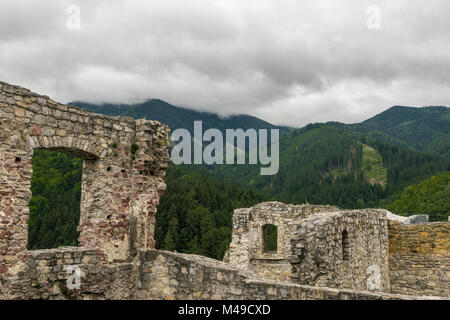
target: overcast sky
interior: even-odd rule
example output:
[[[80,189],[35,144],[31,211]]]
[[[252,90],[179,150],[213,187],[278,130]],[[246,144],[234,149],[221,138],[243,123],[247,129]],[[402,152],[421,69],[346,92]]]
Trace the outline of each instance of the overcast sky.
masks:
[[[92,102],[135,103],[151,98],[159,98],[176,105],[223,114],[245,113],[257,116],[276,124],[299,126],[312,122],[337,120],[348,123],[364,120],[394,105],[450,105],[450,0],[389,0],[385,1],[345,0],[336,1],[304,0],[160,0],[142,1],[134,0],[112,1],[0,0],[0,80],[23,86],[64,103],[76,100]],[[76,11],[68,11],[71,5],[80,7],[80,29],[76,28]],[[381,16],[377,20],[377,7]]]

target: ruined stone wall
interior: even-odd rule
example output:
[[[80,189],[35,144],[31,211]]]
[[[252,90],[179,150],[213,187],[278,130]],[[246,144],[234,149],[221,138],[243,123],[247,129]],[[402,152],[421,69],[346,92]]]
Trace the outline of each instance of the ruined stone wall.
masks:
[[[450,222],[437,222],[412,225],[405,225],[401,223],[389,220],[389,253],[412,253],[435,254],[450,254]]]
[[[224,299],[253,300],[257,299],[266,300],[274,299],[281,300],[320,300],[324,299],[357,300],[427,299],[427,297],[397,295],[385,293],[377,293],[347,289],[323,288],[265,279],[258,279],[252,271],[241,270],[230,264],[199,256],[174,253],[163,251],[149,250],[140,252],[140,267],[137,293],[136,298],[143,299]],[[435,298],[428,297],[428,299],[439,299]]]
[[[0,299],[52,299],[56,300],[139,299],[236,299],[240,300],[271,299],[299,299],[306,300],[329,299],[385,300],[398,299],[439,299],[435,297],[410,296],[345,289],[322,288],[257,278],[252,272],[241,270],[228,264],[205,257],[154,250],[139,250],[135,260],[131,263],[102,263],[97,250],[72,247],[62,247],[57,249],[37,250],[28,252],[19,272],[10,279],[11,284],[6,293],[0,285]],[[81,272],[80,288],[69,288],[67,283],[74,274],[67,267],[79,267]]]
[[[9,285],[7,290],[3,290],[0,285],[0,299],[82,299],[86,300],[111,299],[132,299],[135,295],[136,282],[137,276],[135,263],[111,263],[105,264],[101,262],[97,250],[72,247],[62,247],[57,249],[37,250],[26,252],[25,261],[13,267],[19,270],[8,279]],[[80,288],[69,288],[67,282],[68,278],[76,275],[74,267],[80,268]],[[69,282],[75,285],[74,281]]]
[[[395,221],[389,221],[389,255],[391,292],[405,294],[418,294],[450,297],[450,222],[438,222],[407,226]]]
[[[298,236],[292,240],[293,255],[292,264],[294,269],[292,281],[297,283],[318,286],[389,292],[390,288],[389,279],[387,222],[384,210],[366,209],[312,215],[301,222],[299,226]]]
[[[343,211],[337,207],[306,205],[289,205],[277,202],[257,204],[253,208],[239,209],[234,211],[232,241],[226,258],[232,265],[249,270],[263,278],[292,281],[301,284],[352,289],[382,291],[389,292],[388,243],[386,212],[382,210],[367,210]],[[271,224],[278,226],[278,252],[264,252],[263,226]],[[343,259],[343,235],[344,229],[348,234],[348,261]],[[373,280],[380,273],[380,277]]]
[[[24,263],[28,253],[26,248],[27,244],[30,189],[32,170],[32,157],[35,149],[46,149],[62,151],[77,155],[84,160],[82,180],[80,230],[79,247],[98,249],[99,260],[105,262],[117,262],[130,261],[139,249],[154,248],[153,238],[156,208],[161,192],[166,188],[163,179],[168,162],[168,128],[156,121],[139,120],[123,117],[111,117],[94,114],[69,106],[58,103],[47,97],[38,95],[26,89],[0,82],[0,280],[4,282],[4,275],[11,276],[10,271],[18,272],[14,267],[19,263]]]
[[[292,254],[291,244],[291,240],[297,237],[298,233],[298,226],[301,220],[314,213],[339,210],[338,208],[327,206],[303,205],[291,205],[278,202],[268,202],[256,205],[252,208],[238,209],[234,211],[233,220],[232,240],[227,258],[231,264],[247,270],[251,270],[261,277],[272,279],[285,280],[290,280],[292,268],[289,260]],[[277,231],[278,235],[276,252],[266,252],[264,242],[263,227],[269,224],[277,226]]]

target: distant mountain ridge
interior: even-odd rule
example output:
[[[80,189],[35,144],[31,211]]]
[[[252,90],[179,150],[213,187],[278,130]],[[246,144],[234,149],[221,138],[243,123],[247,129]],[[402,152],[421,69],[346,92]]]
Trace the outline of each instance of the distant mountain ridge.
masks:
[[[412,107],[394,106],[371,118],[360,123],[350,124],[344,124],[336,122],[329,122],[329,124],[374,138],[415,150],[427,152],[442,156],[447,158],[450,157],[450,108],[441,106],[431,107]]]
[[[203,130],[211,128],[217,128],[223,132],[227,129],[241,129],[246,130],[250,128],[257,129],[280,129],[280,136],[291,131],[288,127],[274,125],[256,117],[248,115],[234,115],[223,118],[214,113],[205,112],[201,112],[185,108],[174,106],[164,101],[157,99],[151,99],[142,103],[129,105],[123,104],[101,104],[101,105],[75,101],[70,104],[91,112],[115,116],[129,116],[135,118],[140,118],[160,121],[168,126],[172,130],[183,128],[189,130],[192,134],[194,121],[203,121]]]
[[[416,107],[393,106],[381,113],[360,123],[348,124],[337,122],[329,122],[325,124],[349,131],[353,133],[372,138],[409,149],[431,153],[446,158],[450,158],[450,108],[444,106]],[[193,127],[194,121],[201,120],[203,124],[203,129],[216,128],[223,132],[227,129],[235,129],[240,128],[246,130],[250,128],[259,129],[280,129],[280,136],[290,133],[294,129],[283,126],[277,126],[256,117],[244,114],[221,117],[214,113],[197,111],[182,107],[177,107],[159,99],[151,99],[142,103],[134,104],[95,104],[76,101],[69,104],[92,112],[115,116],[126,116],[156,120],[166,124],[173,130],[183,127],[193,133]]]

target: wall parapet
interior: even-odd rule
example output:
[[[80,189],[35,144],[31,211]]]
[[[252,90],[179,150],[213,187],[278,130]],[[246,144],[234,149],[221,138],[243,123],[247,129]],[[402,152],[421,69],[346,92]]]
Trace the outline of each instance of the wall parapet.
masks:
[[[137,295],[137,299],[186,299],[190,300],[207,299],[269,300],[273,299],[296,300],[417,300],[438,300],[444,298],[425,296],[395,294],[348,289],[341,289],[295,284],[296,283],[257,278],[254,273],[239,269],[226,263],[199,256],[154,250],[140,251],[141,270]]]
[[[446,299],[442,297],[382,293],[358,290],[317,287],[255,277],[254,273],[239,269],[226,263],[201,256],[184,254],[155,250],[139,250],[136,261],[132,263],[117,263],[103,264],[99,262],[98,252],[94,250],[72,247],[61,248],[29,252],[21,270],[9,279],[12,283],[5,292],[3,282],[0,282],[0,299],[54,299],[58,300],[77,299],[83,300],[102,299],[186,299],[190,300],[213,299],[258,300],[397,300],[433,300]],[[67,289],[67,281],[71,274],[66,271],[67,266],[75,266],[81,269],[81,281],[79,289]]]

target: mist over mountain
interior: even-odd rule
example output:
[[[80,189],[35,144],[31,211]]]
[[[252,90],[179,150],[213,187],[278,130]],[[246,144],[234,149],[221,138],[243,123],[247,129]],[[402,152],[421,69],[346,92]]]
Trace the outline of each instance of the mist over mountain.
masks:
[[[280,129],[280,136],[287,133],[291,130],[287,127],[277,126],[256,117],[248,115],[234,115],[227,117],[221,117],[215,113],[201,112],[185,108],[174,106],[164,101],[157,99],[151,99],[143,103],[130,105],[118,104],[103,104],[99,105],[82,102],[73,102],[70,104],[94,113],[100,113],[113,116],[127,116],[139,119],[139,118],[159,121],[165,124],[172,130],[183,128],[188,130],[193,134],[194,121],[203,121],[203,130],[211,128],[215,128],[225,132],[225,129],[235,129],[240,128],[246,130],[250,128],[257,129]]]
[[[450,108],[442,106],[416,107],[394,106],[360,123],[348,124],[337,122],[327,122],[328,125],[347,130],[354,133],[369,137],[409,149],[427,152],[445,157],[450,157]],[[76,101],[70,104],[92,112],[115,116],[127,116],[131,117],[156,120],[166,124],[173,130],[183,127],[193,133],[193,127],[194,121],[202,121],[204,130],[211,128],[217,128],[223,132],[227,129],[235,129],[240,128],[246,130],[250,128],[259,129],[280,129],[280,136],[292,132],[293,128],[275,125],[253,116],[243,114],[221,117],[215,113],[201,112],[181,107],[174,106],[162,100],[156,99],[150,99],[143,103],[130,105],[122,104],[94,104]]]

